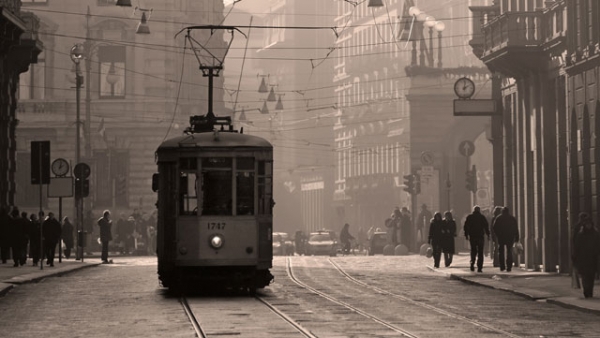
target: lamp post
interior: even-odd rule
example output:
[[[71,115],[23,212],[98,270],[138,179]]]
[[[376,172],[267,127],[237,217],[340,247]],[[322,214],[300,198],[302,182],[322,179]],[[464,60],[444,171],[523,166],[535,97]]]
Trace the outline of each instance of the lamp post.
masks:
[[[436,22],[435,18],[431,16],[427,16],[425,20],[424,25],[429,28],[429,50],[428,61],[429,67],[433,67],[434,66],[433,47],[433,27],[435,26]]]
[[[80,163],[80,91],[83,81],[83,76],[81,75],[80,62],[83,57],[83,46],[80,44],[76,44],[71,48],[70,57],[75,64],[76,80],[76,144],[76,149],[75,160],[76,164]],[[81,221],[81,198],[75,193],[74,202],[74,208],[76,212],[76,222],[77,234],[80,230]],[[76,259],[78,260],[83,258],[82,243],[79,243],[79,236],[77,236],[77,244]]]
[[[441,21],[437,21],[434,26],[435,29],[438,33],[438,63],[437,67],[442,69],[442,32],[445,28],[445,24]]]

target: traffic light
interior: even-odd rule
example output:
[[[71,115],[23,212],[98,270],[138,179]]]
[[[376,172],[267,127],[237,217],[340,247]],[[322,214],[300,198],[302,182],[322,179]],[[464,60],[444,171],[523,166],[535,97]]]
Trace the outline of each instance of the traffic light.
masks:
[[[75,198],[81,199],[80,198],[88,197],[89,195],[89,180],[87,179],[75,178]]]
[[[412,176],[414,176],[414,194],[416,195],[420,194],[421,190],[421,181],[419,173]]]
[[[408,175],[404,175],[404,191],[408,192],[409,194],[413,194],[415,187],[415,179],[414,175],[410,174]]]
[[[471,170],[467,170],[466,175],[466,189],[474,193],[475,192],[477,191],[477,174],[476,167],[477,166],[473,165]]]

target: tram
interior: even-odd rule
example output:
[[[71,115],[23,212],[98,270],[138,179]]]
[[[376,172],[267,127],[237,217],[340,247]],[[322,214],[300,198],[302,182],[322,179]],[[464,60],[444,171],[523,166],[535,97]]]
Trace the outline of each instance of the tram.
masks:
[[[158,196],[157,241],[158,277],[163,287],[174,288],[191,285],[195,288],[227,287],[247,289],[251,293],[270,284],[273,278],[269,270],[272,266],[272,212],[274,204],[272,193],[273,171],[273,147],[268,141],[260,137],[244,134],[233,129],[230,117],[216,117],[210,112],[206,115],[190,117],[190,125],[184,135],[164,141],[156,150],[157,173],[153,175],[152,187]]]

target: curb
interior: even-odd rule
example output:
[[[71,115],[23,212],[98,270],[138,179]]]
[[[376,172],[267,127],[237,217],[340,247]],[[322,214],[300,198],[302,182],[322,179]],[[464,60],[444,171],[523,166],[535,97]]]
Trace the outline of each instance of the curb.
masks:
[[[13,288],[18,285],[19,285],[37,282],[46,278],[51,277],[56,277],[65,275],[72,272],[86,268],[93,267],[100,265],[100,263],[84,263],[80,265],[73,265],[66,267],[59,268],[59,269],[34,272],[18,276],[12,277],[12,278],[0,281],[0,296],[4,296]]]

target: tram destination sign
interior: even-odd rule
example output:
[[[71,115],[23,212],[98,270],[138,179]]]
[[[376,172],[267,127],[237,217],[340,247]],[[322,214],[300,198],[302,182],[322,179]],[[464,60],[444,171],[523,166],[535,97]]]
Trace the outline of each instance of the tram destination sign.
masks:
[[[454,116],[486,116],[501,115],[501,112],[497,108],[497,104],[496,100],[492,99],[454,99]]]

